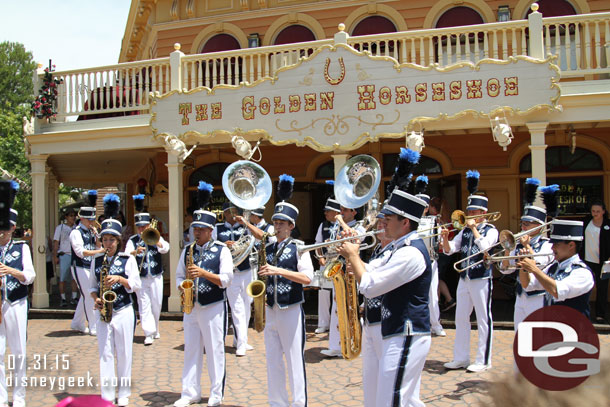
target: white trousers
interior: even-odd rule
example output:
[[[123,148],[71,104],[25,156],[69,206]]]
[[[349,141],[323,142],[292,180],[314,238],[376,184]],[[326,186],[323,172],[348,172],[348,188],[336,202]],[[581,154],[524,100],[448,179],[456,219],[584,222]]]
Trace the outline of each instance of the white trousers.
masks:
[[[268,396],[270,407],[303,407],[307,405],[306,379],[304,353],[305,341],[305,325],[303,307],[299,304],[281,310],[276,304],[273,308],[266,306],[266,323],[264,335],[266,354],[268,385]],[[293,401],[290,405],[286,386],[286,368],[287,368]],[[284,363],[284,356],[286,360],[286,367]]]
[[[111,323],[107,323],[100,320],[97,323],[97,331],[98,347],[100,358],[100,379],[101,395],[103,399],[113,402],[115,398],[115,389],[118,388],[118,394],[117,398],[125,398],[131,396],[131,387],[132,349],[135,326],[135,316],[133,307],[130,305],[118,311],[113,311]],[[116,360],[116,375],[115,372],[115,358]]]
[[[136,292],[138,300],[140,318],[142,328],[144,332],[145,336],[152,336],[158,332],[160,315],[163,298],[163,275],[161,274],[155,276],[148,275],[141,278],[141,289]]]
[[[544,295],[528,296],[524,293],[520,294],[522,295],[517,296],[515,304],[514,315],[514,328],[516,332],[519,325],[528,315],[537,310],[543,307],[544,299]]]
[[[432,332],[437,332],[443,330],[442,326],[440,322],[440,314],[438,294],[439,277],[438,270],[438,261],[431,261],[432,269],[431,282],[429,294],[429,306],[430,320],[431,328]]]
[[[89,287],[90,269],[75,266],[71,268],[73,278],[77,283],[80,296],[71,324],[71,328],[75,330],[84,331],[88,324],[90,330],[92,330],[95,334],[97,321],[99,318],[99,312],[95,310],[94,301],[89,292]]]
[[[416,407],[425,406],[419,397],[421,377],[425,362],[431,343],[431,338],[428,334],[421,336],[399,336],[383,339],[382,346],[382,352],[383,356],[380,362],[377,390],[376,407],[403,406]]]
[[[231,310],[231,314],[236,344],[236,350],[240,351],[244,351],[247,343],[247,338],[248,326],[250,318],[252,298],[247,295],[246,288],[252,280],[252,272],[249,270],[243,272],[239,271],[234,271],[233,279],[230,285],[226,290],[227,297]]]
[[[222,400],[226,376],[224,342],[226,330],[226,303],[222,301],[203,307],[196,301],[190,314],[184,314],[183,322],[184,330],[184,365],[182,375],[182,390],[181,397],[190,400],[197,400],[201,398],[201,376],[203,364],[203,351],[204,347],[207,360],[208,375],[210,380],[210,399]]]
[[[455,321],[456,327],[456,334],[454,346],[454,360],[462,362],[470,360],[470,331],[471,327],[470,316],[474,307],[477,322],[478,332],[478,344],[475,362],[481,364],[491,365],[491,357],[493,334],[493,324],[491,310],[491,303],[492,283],[492,279],[477,279],[473,280],[460,278],[457,289],[456,296],[457,299]]]
[[[363,327],[362,348],[362,375],[363,381],[364,407],[376,407],[377,383],[379,375],[379,366],[383,353],[383,347],[381,329],[381,323],[377,323],[373,325],[365,323]]]
[[[334,287],[332,293],[332,309],[330,315],[329,337],[329,341],[328,349],[336,351],[341,351],[340,335],[339,331],[338,320],[337,306]]]
[[[331,294],[332,290],[320,288],[318,291],[318,323],[317,327],[327,329],[330,327],[330,320]]]
[[[2,321],[0,325],[0,404],[8,403],[7,382],[5,372],[5,357],[7,343],[10,348],[14,363],[10,363],[9,368],[14,368],[8,383],[13,384],[13,404],[21,404],[25,405],[25,387],[23,386],[22,379],[26,374],[27,369],[26,352],[26,343],[27,315],[28,309],[27,298],[24,298],[12,304],[5,300],[2,303]]]

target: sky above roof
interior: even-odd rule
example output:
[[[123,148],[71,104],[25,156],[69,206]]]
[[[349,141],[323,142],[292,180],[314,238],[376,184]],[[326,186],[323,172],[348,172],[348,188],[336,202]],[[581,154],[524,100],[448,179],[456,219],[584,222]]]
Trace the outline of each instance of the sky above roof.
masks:
[[[58,71],[115,64],[118,62],[122,39],[130,6],[130,0],[105,0],[101,1],[87,0],[0,0],[0,42],[7,41],[22,43],[28,51],[32,51],[35,61],[47,66],[51,58]]]

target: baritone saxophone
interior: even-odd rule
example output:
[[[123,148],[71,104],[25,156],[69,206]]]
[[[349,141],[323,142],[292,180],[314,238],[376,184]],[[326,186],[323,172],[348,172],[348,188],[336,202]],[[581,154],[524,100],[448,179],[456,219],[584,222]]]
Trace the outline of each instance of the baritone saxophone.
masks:
[[[253,298],[254,312],[254,329],[259,333],[263,331],[265,327],[266,319],[265,307],[266,299],[266,288],[267,276],[258,276],[258,279],[248,284],[246,291],[249,296]],[[263,266],[267,264],[266,253],[266,242],[268,238],[275,235],[265,232],[264,231],[261,241],[261,247],[258,253],[258,271]]]
[[[181,296],[181,306],[183,313],[190,314],[193,308],[194,302],[194,281],[188,278],[183,280],[180,286],[183,290]],[[190,266],[194,264],[193,254],[193,250],[195,243],[194,243],[189,246],[187,252],[187,256],[186,267],[187,273]]]
[[[102,307],[100,311],[101,320],[106,323],[110,323],[112,319],[113,308],[113,304],[117,298],[116,292],[112,291],[112,287],[107,285],[106,280],[109,274],[110,265],[109,265],[107,252],[106,252],[103,259],[102,266],[100,272],[100,292],[99,296],[102,302]]]

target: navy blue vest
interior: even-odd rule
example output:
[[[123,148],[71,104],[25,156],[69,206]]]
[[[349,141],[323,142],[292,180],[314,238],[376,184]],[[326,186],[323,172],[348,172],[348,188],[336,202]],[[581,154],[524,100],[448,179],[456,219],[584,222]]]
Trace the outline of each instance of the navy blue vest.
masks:
[[[473,232],[470,228],[466,227],[463,230],[460,250],[461,258],[464,258],[468,256],[479,252],[479,247],[475,244]],[[460,278],[465,279],[467,274],[470,279],[477,279],[490,278],[492,270],[491,264],[488,268],[483,261],[479,264],[469,268],[460,274]],[[479,232],[483,237],[492,229],[496,228],[492,225],[486,223],[480,227]],[[474,263],[483,259],[483,252],[480,255],[474,256],[467,261],[468,265]],[[467,265],[464,262],[460,262],[459,267],[464,269]]]
[[[148,274],[148,270],[150,267],[150,274],[154,276],[164,273],[163,272],[161,253],[159,253],[158,246],[154,245],[148,245],[147,248],[148,250],[146,256],[147,260],[141,268],[140,276],[143,277]],[[137,246],[145,246],[142,240],[140,235],[136,234],[129,239],[137,250]],[[139,268],[144,258],[145,252],[135,256]]]
[[[81,225],[76,230],[81,234],[83,242],[83,248],[86,250],[96,250],[96,238],[92,234],[89,229],[85,230]],[[75,252],[72,247],[72,259],[73,263],[78,267],[89,269],[93,256],[85,256],[84,258],[80,258]]]
[[[589,308],[589,298],[592,290],[588,291],[588,292],[573,298],[566,299],[562,301],[557,301],[548,291],[545,296],[544,306],[556,305],[563,305],[571,307],[584,314],[588,319],[590,315]],[[579,268],[583,268],[591,271],[585,263],[578,258],[578,259],[569,263],[563,268],[559,269],[559,263],[554,263],[549,270],[548,275],[556,281],[560,281],[569,276],[572,269]]]
[[[382,325],[382,334],[383,338],[399,335],[407,335],[430,334],[429,297],[429,292],[431,281],[431,272],[432,268],[427,248],[421,239],[417,238],[410,241],[410,245],[419,250],[425,259],[426,268],[424,272],[415,279],[402,285],[383,295],[381,307]],[[400,242],[397,242],[392,254],[404,244],[404,240]]]
[[[3,293],[3,297],[11,303],[12,303],[28,296],[28,291],[27,286],[21,283],[18,279],[11,275],[6,275],[2,287]],[[23,271],[23,248],[24,242],[15,242],[11,240],[8,245],[2,259],[2,263],[9,267],[22,271]]]
[[[368,325],[375,325],[381,323],[381,301],[383,296],[379,296],[371,299],[365,297],[365,301],[364,318]],[[385,253],[389,255],[388,251],[392,248],[391,242],[382,249],[380,243],[376,246],[371,256],[370,261],[371,261],[380,257]]]
[[[195,265],[215,274],[220,274],[220,257],[222,248],[227,246],[217,241],[213,241],[205,244],[201,253],[193,242],[193,260]],[[211,282],[205,278],[197,278],[195,282],[197,288],[196,299],[200,305],[204,306],[216,303],[225,300],[225,289]],[[190,249],[189,245],[185,250],[184,262],[186,268],[187,257]]]
[[[244,226],[238,223],[234,224],[232,229],[226,226],[226,223],[219,223],[215,225],[217,234],[216,237],[218,241],[222,242],[233,241],[237,241],[242,235],[246,234],[247,230]],[[244,260],[237,268],[238,271],[246,271],[250,269],[250,265],[249,261]]]
[[[109,266],[108,275],[118,275],[126,279],[128,278],[126,271],[126,264],[130,256],[122,254],[114,257],[114,259],[108,258]],[[131,296],[123,285],[116,283],[110,289],[116,293],[117,298],[113,305],[113,311],[118,311],[132,304]],[[99,255],[94,258],[94,271],[97,282],[100,283],[100,274],[104,257],[104,255]],[[99,296],[99,289],[98,294]]]
[[[321,225],[322,225],[321,236],[322,234],[322,242],[329,240],[335,237],[336,231],[337,226],[335,222],[330,222],[326,220],[324,220]],[[322,248],[322,253],[325,254],[328,252],[327,248]]]
[[[545,293],[545,290],[524,291],[524,290],[520,282],[519,275],[519,270],[517,270],[510,275],[516,279],[516,284],[515,288],[516,296],[520,296],[524,292],[525,292],[528,297],[531,297],[541,295]],[[534,241],[529,243],[530,244],[535,253],[539,253],[542,247],[545,242],[549,241],[549,239],[545,237],[539,237]],[[523,249],[523,245],[520,243],[518,243],[515,248],[515,253],[519,253],[520,250]]]
[[[276,302],[281,310],[291,305],[304,302],[303,286],[297,283],[280,276],[275,275],[271,278],[267,279],[266,301],[271,308]],[[296,245],[293,240],[289,238],[289,241],[284,240],[282,244],[274,243],[266,245],[267,263],[281,268],[297,272],[298,256]],[[274,259],[279,245],[281,252],[276,264],[274,264]]]

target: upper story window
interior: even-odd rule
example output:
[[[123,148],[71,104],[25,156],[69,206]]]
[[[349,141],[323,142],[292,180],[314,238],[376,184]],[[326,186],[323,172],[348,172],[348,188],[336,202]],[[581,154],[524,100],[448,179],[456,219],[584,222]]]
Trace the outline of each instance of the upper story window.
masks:
[[[413,181],[418,175],[425,174],[442,174],[442,168],[440,164],[437,160],[422,155],[414,171],[414,176]],[[391,177],[394,173],[398,160],[398,154],[394,153],[383,154],[382,172],[384,177]]]
[[[438,28],[453,27],[480,24],[484,23],[483,17],[475,10],[469,7],[463,6],[458,6],[447,10],[438,19],[435,27]]]
[[[602,160],[599,155],[592,151],[581,148],[575,148],[573,155],[568,147],[564,146],[548,147],[545,153],[546,159],[546,172],[550,173],[588,171],[599,171],[604,168]],[[531,173],[532,168],[531,163],[531,154],[527,154],[520,162],[520,173]]]
[[[397,29],[393,22],[386,18],[381,16],[370,16],[365,18],[357,24],[353,31],[351,35],[354,36],[371,35],[376,34],[396,32]]]
[[[296,43],[314,41],[316,40],[315,36],[311,30],[306,27],[302,25],[292,25],[283,29],[275,38],[274,45],[278,45]]]
[[[230,35],[226,34],[217,34],[209,39],[202,48],[201,53],[205,53],[218,52],[232,50],[241,48],[239,42],[235,38]]]
[[[540,0],[535,2],[539,5],[538,12],[542,13],[543,17],[552,17],[570,15],[576,15],[577,13],[574,7],[568,1],[564,0]],[[533,11],[529,8],[524,18],[526,18]]]
[[[215,163],[200,167],[191,173],[188,184],[191,187],[197,187],[199,182],[200,181],[204,181],[214,186],[218,186],[222,185],[222,176],[225,170],[229,165],[229,163]]]
[[[331,160],[319,166],[316,171],[316,179],[334,179],[334,162]]]

